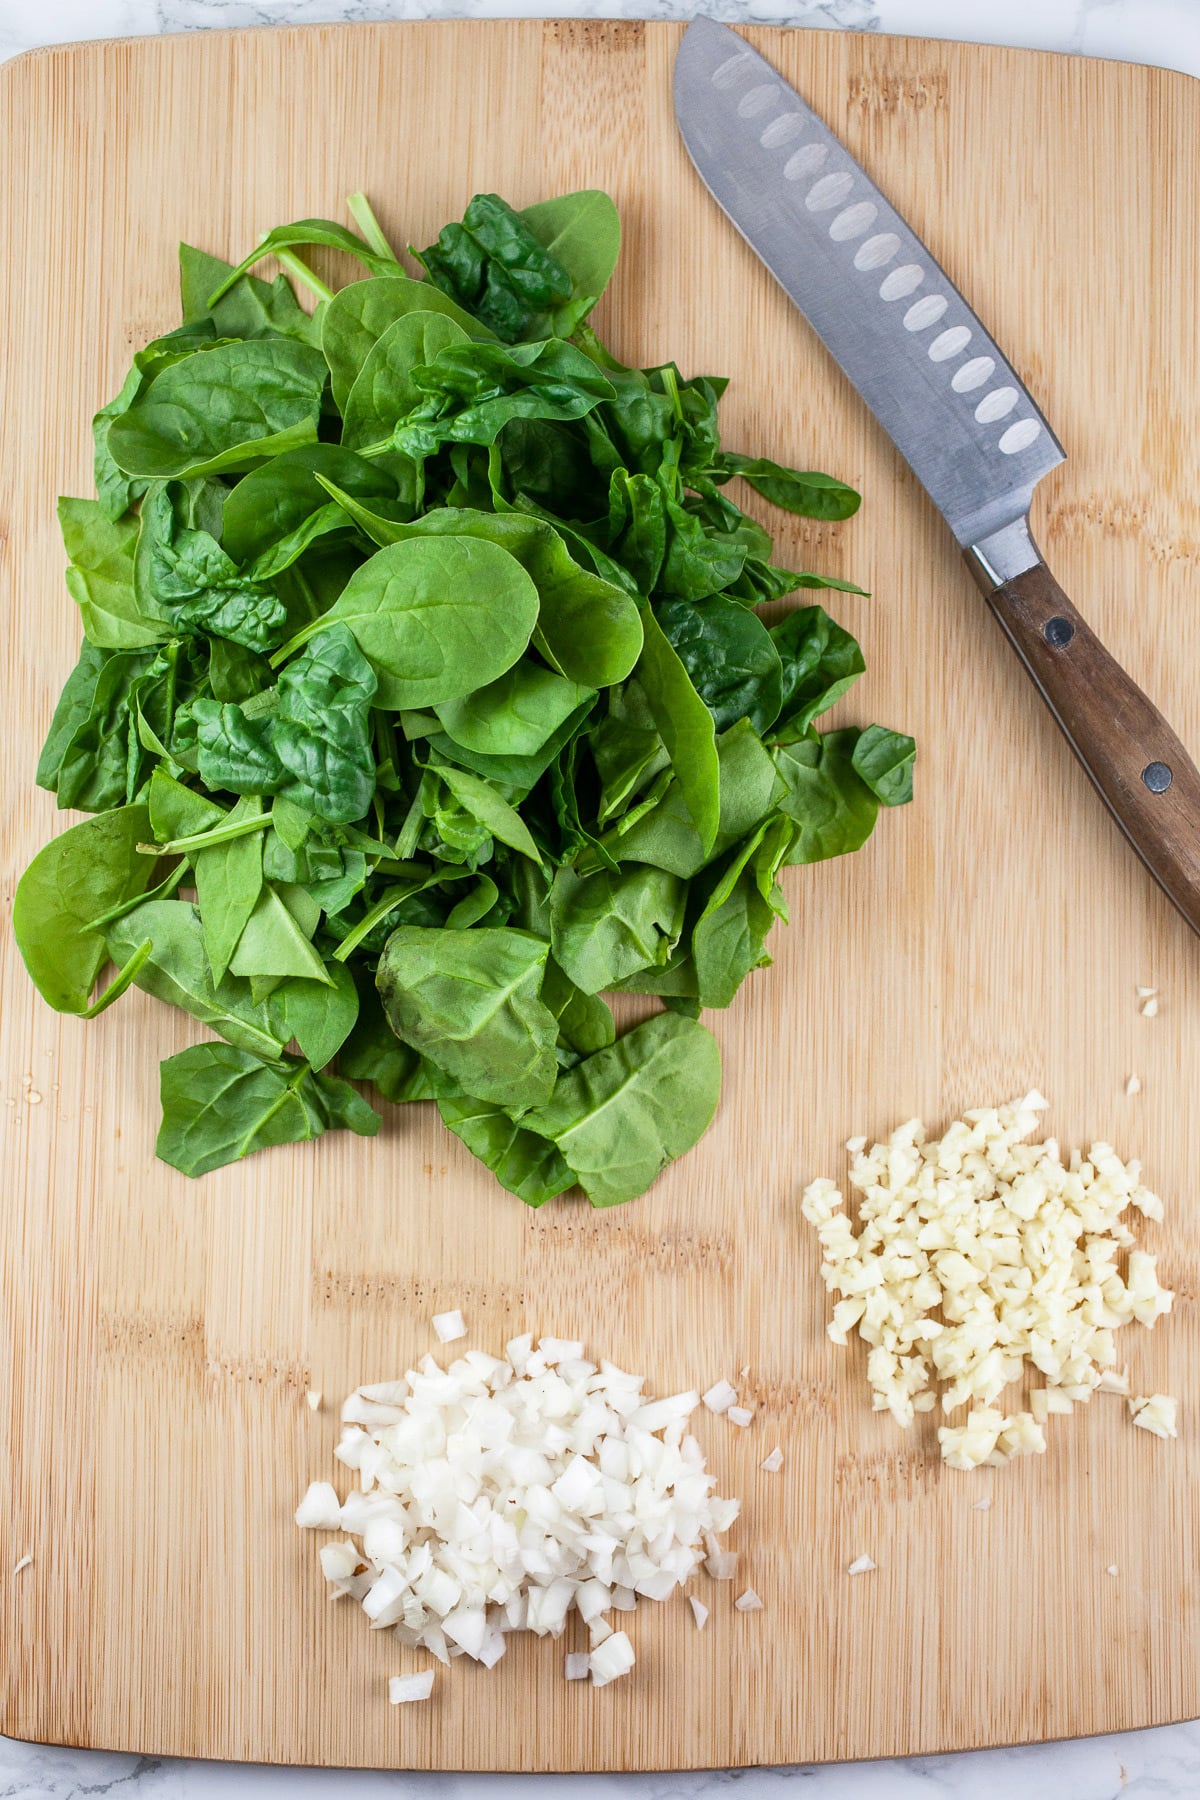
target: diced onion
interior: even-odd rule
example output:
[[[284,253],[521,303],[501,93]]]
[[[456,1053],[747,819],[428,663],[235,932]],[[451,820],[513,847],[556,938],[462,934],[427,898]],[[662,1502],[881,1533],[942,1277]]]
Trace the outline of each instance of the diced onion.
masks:
[[[434,1670],[430,1669],[414,1675],[405,1677],[390,1677],[388,1684],[388,1697],[391,1704],[400,1704],[429,1699],[431,1695],[435,1676]]]
[[[611,1634],[605,1641],[591,1652],[589,1662],[593,1687],[602,1687],[617,1678],[628,1673],[633,1667],[636,1659],[628,1636],[623,1631]]]
[[[728,1381],[721,1379],[706,1391],[702,1397],[704,1406],[714,1414],[725,1413],[737,1400],[737,1391]]]
[[[357,1387],[342,1409],[343,1431],[334,1455],[360,1482],[341,1503],[330,1482],[313,1481],[296,1511],[296,1524],[345,1534],[321,1548],[321,1565],[335,1597],[353,1596],[372,1625],[444,1661],[463,1654],[490,1668],[501,1658],[512,1630],[561,1638],[573,1610],[588,1624],[590,1651],[570,1654],[568,1667],[601,1687],[634,1667],[634,1652],[625,1631],[614,1631],[605,1614],[634,1611],[639,1598],[667,1600],[704,1564],[717,1579],[733,1579],[737,1559],[718,1540],[739,1515],[738,1502],[717,1496],[699,1444],[686,1428],[702,1397],[693,1389],[658,1398],[643,1394],[644,1378],[586,1358],[581,1341],[527,1336],[511,1339],[504,1359],[469,1350],[444,1369],[428,1354],[400,1380]],[[460,1336],[461,1313],[436,1317],[438,1335]],[[400,1699],[427,1697],[398,1676]]]

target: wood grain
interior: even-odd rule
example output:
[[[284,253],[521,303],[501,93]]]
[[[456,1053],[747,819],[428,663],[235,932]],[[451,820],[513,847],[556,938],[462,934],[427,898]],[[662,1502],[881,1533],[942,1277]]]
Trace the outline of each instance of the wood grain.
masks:
[[[911,1753],[1148,1725],[1200,1712],[1200,1385],[1196,941],[1118,838],[915,483],[791,307],[719,215],[686,162],[669,113],[674,26],[520,22],[272,30],[43,51],[0,70],[4,353],[0,360],[0,590],[4,602],[4,890],[60,820],[31,780],[36,747],[78,643],[54,520],[55,495],[88,491],[90,412],[118,386],[132,347],[175,322],[175,239],[238,256],[274,221],[331,212],[362,186],[397,240],[422,243],[480,187],[523,203],[585,183],[609,187],[626,217],[626,253],[598,324],[621,356],[729,374],[727,441],[855,481],[867,498],[857,519],[831,527],[772,517],[783,560],[853,576],[873,597],[837,597],[869,667],[840,716],[909,727],[919,738],[917,797],[851,859],[788,873],[792,924],[718,1029],[726,1094],[713,1132],[642,1201],[604,1215],[568,1200],[530,1214],[496,1188],[424,1107],[396,1112],[377,1141],[330,1139],[189,1183],[153,1160],[158,1060],[200,1035],[182,1017],[136,993],[90,1026],[57,1018],[37,999],[5,934],[0,1000],[3,1153],[1,1394],[9,1497],[0,1517],[0,1724],[15,1735],[165,1753],[412,1768],[636,1769]],[[976,305],[1036,391],[1071,455],[1040,492],[1033,525],[1049,560],[1113,651],[1193,746],[1200,744],[1197,256],[1200,90],[1185,76],[1049,56],[865,36],[762,30],[748,34],[847,140]],[[754,1427],[704,1426],[711,1462],[747,1505],[735,1536],[766,1613],[736,1615],[723,1589],[702,1635],[681,1604],[638,1612],[636,1677],[597,1694],[562,1680],[563,1643],[520,1641],[494,1673],[456,1667],[427,1707],[388,1708],[384,1680],[416,1659],[323,1595],[313,1540],[290,1525],[304,1482],[334,1468],[335,1413],[309,1414],[302,1396],[392,1374],[431,1345],[430,1314],[457,1304],[489,1348],[524,1326],[579,1334],[669,1389],[747,1368]],[[866,1407],[863,1356],[827,1345],[816,1247],[797,1210],[802,1183],[843,1169],[842,1138],[921,1114],[931,1123],[1036,1082],[1053,1097],[1052,1130],[1139,1153],[1169,1215],[1145,1233],[1179,1302],[1156,1332],[1128,1331],[1134,1386],[1181,1396],[1177,1445],[1131,1430],[1115,1399],[1055,1423],[1049,1456],[972,1478],[941,1470],[930,1421],[908,1436]],[[1135,984],[1160,986],[1159,1017],[1138,1016]],[[866,1550],[879,1570],[851,1581],[845,1565]],[[784,1472],[757,1473],[777,1441]]]

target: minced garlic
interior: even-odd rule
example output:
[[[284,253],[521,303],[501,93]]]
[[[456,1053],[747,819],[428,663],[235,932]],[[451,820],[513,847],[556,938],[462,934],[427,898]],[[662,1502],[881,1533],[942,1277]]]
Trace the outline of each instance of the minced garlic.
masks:
[[[1131,1206],[1152,1220],[1162,1220],[1162,1203],[1142,1184],[1140,1164],[1125,1162],[1102,1141],[1064,1162],[1057,1142],[1026,1143],[1047,1103],[1037,1092],[1007,1105],[970,1111],[933,1142],[917,1119],[899,1127],[884,1146],[852,1138],[851,1184],[861,1195],[857,1236],[832,1181],[815,1180],[803,1194],[802,1213],[817,1229],[824,1255],[822,1277],[836,1299],[828,1336],[844,1346],[852,1329],[869,1345],[868,1374],[875,1410],[889,1410],[903,1427],[939,1403],[947,1415],[968,1404],[966,1421],[939,1429],[942,1457],[961,1470],[1045,1451],[1044,1425],[1049,1414],[1068,1411],[1098,1388],[1128,1393],[1127,1378],[1115,1371],[1114,1331],[1134,1318],[1150,1327],[1174,1298],[1157,1280],[1155,1257],[1141,1250],[1121,1215]],[[1154,1395],[1134,1403],[1136,1423],[1172,1436],[1175,1403]],[[995,1405],[1006,1386],[1037,1371],[1044,1383],[1029,1394],[1029,1410],[1007,1413]],[[1124,1275],[1117,1265],[1122,1252],[1129,1252]]]

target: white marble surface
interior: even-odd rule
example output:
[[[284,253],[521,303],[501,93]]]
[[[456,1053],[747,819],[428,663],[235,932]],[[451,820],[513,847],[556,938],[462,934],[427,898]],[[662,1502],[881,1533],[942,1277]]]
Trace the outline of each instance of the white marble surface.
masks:
[[[1038,1800],[1189,1800],[1200,1793],[1200,1726],[1200,1722],[1119,1736],[1016,1749],[890,1762],[678,1775],[604,1776],[471,1776],[287,1770],[65,1750],[0,1740],[0,1800],[72,1800],[87,1795],[115,1795],[127,1800],[268,1800],[277,1795],[357,1800],[628,1800],[701,1800],[736,1782],[742,1800],[775,1800],[783,1785],[805,1800],[1015,1800],[1027,1794]],[[731,22],[815,25],[971,39],[1158,63],[1200,75],[1200,0],[41,0],[0,0],[0,60],[37,45],[88,38],[218,27],[441,16],[577,16],[686,17],[699,10]]]

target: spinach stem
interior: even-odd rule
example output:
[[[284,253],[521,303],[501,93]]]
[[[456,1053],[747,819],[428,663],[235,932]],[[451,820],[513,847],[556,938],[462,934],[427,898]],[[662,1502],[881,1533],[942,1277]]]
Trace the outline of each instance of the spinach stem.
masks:
[[[305,626],[269,658],[269,666],[273,669],[279,667],[297,650],[310,640],[313,635],[325,624],[324,617],[318,617]]]
[[[180,884],[189,866],[185,857],[155,888],[119,903],[90,922],[85,929],[89,931],[96,931],[119,919],[143,904],[169,896]]]
[[[272,824],[269,811],[240,820],[216,826],[207,831],[173,840],[163,845],[153,844],[140,844],[136,847],[140,853],[160,856],[179,855],[190,857],[195,851],[222,844],[267,828]]]
[[[376,252],[399,266],[396,254],[389,243],[365,194],[360,191],[349,196],[346,203],[349,211],[364,238]]]
[[[334,291],[324,282],[290,249],[280,249],[275,253],[278,261],[291,275],[314,293],[319,300],[329,303],[334,297]]]
[[[80,1016],[87,1020],[94,1019],[121,996],[133,982],[153,951],[153,940],[148,938],[141,943],[101,995]]]
[[[418,888],[410,884],[397,883],[385,893],[383,897],[372,906],[333,953],[333,959],[344,963],[375,926],[392,912]]]

